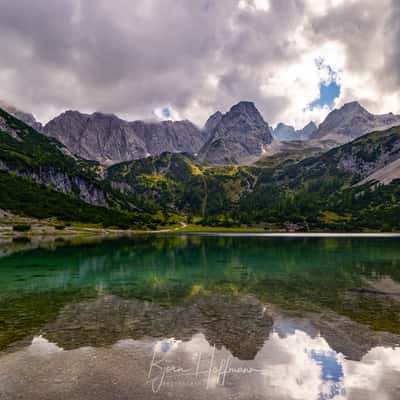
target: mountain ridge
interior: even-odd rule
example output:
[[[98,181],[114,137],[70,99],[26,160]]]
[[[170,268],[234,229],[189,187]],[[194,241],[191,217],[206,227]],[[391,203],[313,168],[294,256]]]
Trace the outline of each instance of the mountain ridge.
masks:
[[[319,125],[318,130],[311,135],[311,140],[332,140],[338,144],[342,144],[371,132],[391,128],[389,127],[400,125],[400,115],[395,115],[392,113],[377,115],[368,112],[358,101],[354,101],[344,104],[340,109],[336,109],[330,112],[323,122]]]
[[[14,114],[34,128],[59,141],[73,154],[86,159],[98,161],[105,166],[161,154],[166,151],[177,153],[182,152],[198,156],[199,161],[213,165],[254,164],[260,157],[271,155],[285,150],[285,146],[270,146],[272,141],[271,137],[280,141],[303,142],[299,149],[303,147],[329,149],[345,143],[372,131],[386,129],[392,126],[400,125],[400,117],[391,113],[380,115],[371,114],[357,102],[346,103],[339,109],[332,110],[318,128],[312,121],[299,131],[290,126],[280,122],[275,129],[269,128],[254,104],[250,102],[242,101],[233,106],[227,113],[216,112],[209,117],[203,128],[199,128],[189,121],[126,121],[113,114],[98,112],[90,114],[69,110],[60,114],[42,127],[31,114],[18,111],[15,107],[10,107]],[[237,120],[237,126],[226,120],[228,116]],[[222,121],[226,126],[218,130]]]
[[[152,155],[160,154],[165,151],[193,153],[199,151],[207,138],[207,134],[188,120],[178,121],[146,122],[142,121],[126,121],[114,115],[97,112],[90,114],[84,114],[77,111],[66,111],[50,121],[44,126],[43,130],[46,135],[56,138],[66,146],[74,153],[84,158],[95,160],[107,165],[129,160],[142,158]]]

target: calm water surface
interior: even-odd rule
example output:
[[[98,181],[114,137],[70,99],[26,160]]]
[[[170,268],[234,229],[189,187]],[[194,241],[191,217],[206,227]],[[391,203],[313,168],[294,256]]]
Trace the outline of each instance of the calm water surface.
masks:
[[[400,238],[297,238],[160,235],[81,243],[61,242],[49,245],[0,244],[0,399],[307,399],[400,399]]]

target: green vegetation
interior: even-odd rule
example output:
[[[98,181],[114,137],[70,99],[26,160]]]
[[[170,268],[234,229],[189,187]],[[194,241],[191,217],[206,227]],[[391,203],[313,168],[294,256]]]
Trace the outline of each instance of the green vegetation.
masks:
[[[15,118],[0,108],[0,120],[4,121],[7,127],[6,133],[0,127],[0,159],[14,170],[23,171],[38,171],[46,167],[56,171],[66,172],[72,175],[80,176],[93,179],[96,177],[96,169],[99,163],[74,158],[66,154],[67,150],[59,142],[36,131],[32,128],[21,121]]]
[[[397,158],[400,150],[400,128],[393,128],[383,132],[373,133],[321,155],[312,157],[296,162],[292,153],[276,156],[269,165],[265,160],[254,166],[208,167],[199,165],[187,155],[165,153],[160,156],[115,165],[109,169],[107,179],[124,185],[124,192],[133,202],[149,212],[163,212],[187,214],[189,223],[195,218],[198,229],[203,230],[207,227],[218,229],[250,230],[347,231],[396,231],[400,229],[399,209],[400,205],[399,182],[394,181],[389,186],[375,185],[353,186],[367,175],[366,171],[384,166],[388,157]]]

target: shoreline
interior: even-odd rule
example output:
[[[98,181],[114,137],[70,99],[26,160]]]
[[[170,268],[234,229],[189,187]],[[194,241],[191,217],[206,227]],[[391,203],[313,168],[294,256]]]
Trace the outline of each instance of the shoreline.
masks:
[[[275,232],[250,232],[252,231],[244,232],[229,232],[217,231],[213,232],[207,231],[180,231],[181,234],[193,235],[208,236],[226,236],[249,237],[271,237],[294,238],[322,238],[326,237],[343,238],[351,237],[355,238],[359,237],[360,238],[375,238],[373,237],[380,238],[378,237],[387,238],[400,238],[400,233],[389,233],[379,232],[373,233],[351,232],[347,233],[325,232],[299,232],[295,233]]]
[[[169,235],[173,234],[195,236],[213,236],[248,237],[295,238],[400,238],[400,232],[375,232],[371,231],[367,232],[322,232],[321,231],[305,232],[266,231],[258,227],[236,228],[212,227],[202,226],[191,224],[189,225],[181,221],[174,225],[155,230],[137,230],[129,229],[125,230],[113,228],[106,228],[88,224],[77,223],[57,229],[57,225],[64,224],[60,221],[40,221],[28,218],[14,217],[7,220],[0,221],[0,242],[26,239],[31,241],[44,240],[70,239],[80,237],[94,237],[113,238],[140,235],[158,235],[162,234]],[[13,230],[14,224],[30,224],[30,229],[24,232]]]
[[[400,233],[392,232],[264,232],[248,230],[232,231],[216,230],[187,230],[183,227],[174,228],[149,231],[143,230],[125,230],[94,228],[85,228],[73,229],[62,231],[42,231],[20,232],[8,231],[5,235],[4,232],[0,233],[0,242],[16,239],[29,239],[33,240],[42,239],[66,239],[90,237],[116,238],[121,237],[126,237],[138,235],[177,235],[200,236],[214,236],[237,237],[259,237],[282,238],[400,238]]]

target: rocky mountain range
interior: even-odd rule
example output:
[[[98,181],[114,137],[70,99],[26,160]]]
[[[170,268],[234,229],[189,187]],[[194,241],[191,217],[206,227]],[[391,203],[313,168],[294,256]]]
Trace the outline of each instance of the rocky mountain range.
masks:
[[[97,112],[90,115],[81,113],[77,111],[67,111],[52,120],[44,126],[43,130],[45,134],[58,140],[66,146],[73,153],[87,159],[94,160],[107,165],[160,154],[165,151],[172,152],[186,152],[192,154],[199,151],[208,138],[208,134],[204,131],[199,129],[189,121],[176,121],[150,122],[138,121],[130,122],[123,120],[112,114],[105,114]]]
[[[198,159],[203,163],[213,165],[242,164],[248,164],[257,160],[265,151],[265,147],[269,145],[273,139],[272,133],[268,125],[252,102],[241,102],[231,108],[225,115],[215,114],[207,121],[206,125],[207,129],[212,129],[209,133],[210,137],[200,152]]]
[[[8,112],[37,130],[62,143],[72,154],[85,159],[97,161],[104,165],[108,165],[158,155],[164,152],[185,153],[195,156],[203,164],[222,165],[251,164],[260,158],[287,152],[289,143],[291,147],[295,146],[297,152],[313,148],[321,148],[321,151],[341,145],[372,131],[386,129],[400,124],[400,116],[392,114],[376,115],[369,112],[357,102],[348,103],[339,109],[331,111],[318,128],[313,121],[298,131],[292,126],[280,122],[274,130],[270,128],[253,103],[244,101],[235,105],[225,114],[218,111],[209,118],[203,128],[199,128],[189,121],[164,121],[160,122],[126,121],[114,115],[97,112],[89,115],[74,111],[66,111],[53,119],[43,126],[32,115],[2,102],[0,106]]]
[[[263,153],[264,147],[271,143],[272,137],[270,129],[252,102],[239,102],[225,115],[218,111],[209,118],[202,130],[189,121],[174,121],[152,122],[137,121],[129,122],[121,119],[114,115],[96,112],[90,115],[81,113],[77,111],[68,111],[58,116],[46,124],[42,129],[45,134],[56,139],[66,146],[72,153],[86,159],[95,160],[106,165],[158,155],[164,152],[179,153],[183,152],[194,155],[199,154],[199,159],[211,165],[235,164],[250,163],[257,160]]]
[[[304,142],[301,146],[318,147],[328,149],[345,143],[374,130],[381,130],[400,124],[400,117],[393,114],[375,115],[369,112],[357,102],[348,103],[339,109],[332,111],[318,128],[313,121],[298,131],[292,126],[281,123],[272,131],[253,103],[244,101],[235,105],[225,115],[219,111],[210,116],[202,130],[189,121],[174,121],[152,122],[137,121],[129,122],[112,115],[97,112],[90,115],[74,111],[68,111],[58,116],[45,125],[41,130],[47,135],[60,141],[74,154],[86,159],[95,160],[107,165],[158,155],[165,151],[175,153],[183,152],[197,156],[200,162],[211,165],[224,165],[249,164],[256,161],[262,156],[286,150],[284,146],[269,147],[274,138],[284,142]],[[39,128],[36,121],[27,114],[20,114],[20,118],[37,129]]]
[[[311,120],[304,128],[300,130],[295,130],[294,126],[287,125],[283,123],[279,123],[273,131],[272,133],[275,138],[281,141],[304,141],[308,140],[311,136],[318,128],[315,123]]]
[[[395,115],[391,113],[382,115],[375,115],[369,112],[357,102],[345,103],[339,110],[333,110],[319,126],[317,130],[311,135],[311,140],[324,141],[331,141],[337,144],[342,144],[376,130],[383,130],[391,127],[400,125],[400,115]]]

